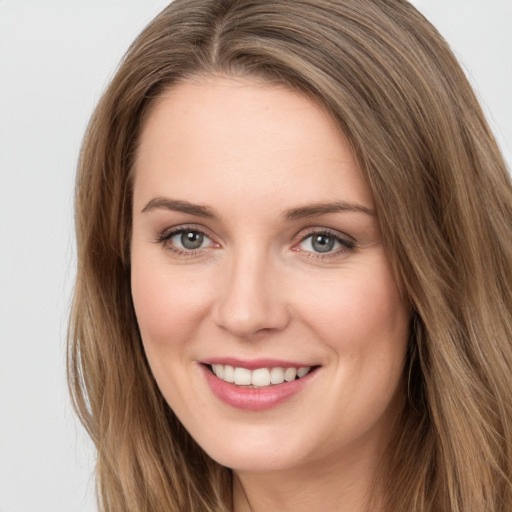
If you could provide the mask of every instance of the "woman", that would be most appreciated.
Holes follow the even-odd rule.
[[[509,175],[467,80],[442,38],[414,8],[403,0],[311,0],[305,1],[175,0],[135,40],[91,120],[80,158],[76,202],[78,269],[69,347],[69,382],[78,412],[96,445],[98,489],[102,511],[152,511],[368,510],[377,511],[509,511],[512,506],[512,190]]]

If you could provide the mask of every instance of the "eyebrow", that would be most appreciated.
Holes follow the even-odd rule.
[[[371,216],[375,216],[376,214],[375,210],[369,208],[359,204],[340,201],[342,202],[319,203],[291,209],[286,211],[284,215],[285,220],[298,220],[315,216],[333,213],[341,212],[362,213]]]
[[[178,200],[162,197],[157,197],[150,200],[141,211],[142,214],[155,209],[165,209],[173,211],[177,211],[205,218],[215,218],[216,216],[213,209],[209,207],[195,204],[186,201]]]
[[[287,210],[283,215],[283,218],[288,221],[293,221],[320,215],[342,212],[361,213],[371,216],[376,216],[375,211],[360,204],[338,201],[339,202],[321,203],[317,203]],[[142,214],[157,209],[165,209],[173,211],[177,211],[205,218],[216,218],[217,216],[212,208],[182,200],[178,200],[162,197],[155,197],[148,202],[141,211]]]

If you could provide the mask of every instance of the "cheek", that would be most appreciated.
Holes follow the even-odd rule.
[[[408,337],[409,323],[409,307],[407,302],[401,295],[389,270],[385,268],[375,272],[362,272],[358,270],[346,273],[341,277],[336,276],[328,281],[320,283],[316,292],[306,294],[301,298],[303,315],[309,325],[336,351],[358,352],[367,347],[377,350],[385,346],[402,345]]]
[[[328,437],[335,444],[341,435],[351,439],[369,430],[376,424],[391,424],[394,420],[401,397],[401,384],[409,334],[410,311],[408,303],[401,295],[389,270],[379,267],[377,272],[356,272],[351,276],[347,273],[335,283],[324,283],[322,293],[309,295],[308,302],[304,304],[303,316],[309,327],[329,350],[330,354],[328,372],[332,378],[323,390],[323,395],[338,406],[323,413],[330,417]]]
[[[149,345],[180,345],[190,340],[208,308],[209,294],[207,287],[190,282],[190,275],[185,276],[184,272],[171,272],[167,269],[152,265],[144,265],[136,259],[132,259],[131,285],[133,301],[139,327],[144,344],[148,350]]]

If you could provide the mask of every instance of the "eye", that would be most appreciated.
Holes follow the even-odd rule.
[[[201,230],[193,228],[179,227],[164,232],[158,237],[157,242],[161,243],[170,250],[179,254],[190,253],[192,254],[203,249],[219,246],[212,239]]]
[[[210,240],[203,233],[196,231],[187,230],[175,234],[168,239],[174,246],[185,249],[190,250],[195,250],[201,248],[205,241]]]
[[[297,246],[297,250],[315,254],[319,256],[324,255],[333,255],[350,251],[355,247],[355,242],[349,239],[325,230],[320,231],[316,231],[305,236]]]

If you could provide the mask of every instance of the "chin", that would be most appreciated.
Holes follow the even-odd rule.
[[[278,452],[275,450],[268,450],[250,449],[246,448],[238,450],[231,448],[223,451],[216,449],[207,452],[211,458],[220,464],[238,472],[255,472],[253,473],[285,470],[297,466],[300,462],[297,458],[297,452],[292,458],[288,453]]]
[[[243,425],[238,432],[234,431],[230,432],[228,428],[220,428],[208,435],[203,432],[194,438],[201,448],[215,461],[221,465],[239,471],[258,472],[285,469],[299,464],[301,457],[300,443],[295,439],[291,439],[287,436],[283,436],[281,432],[276,433],[270,429],[262,427],[256,428],[247,428]]]

